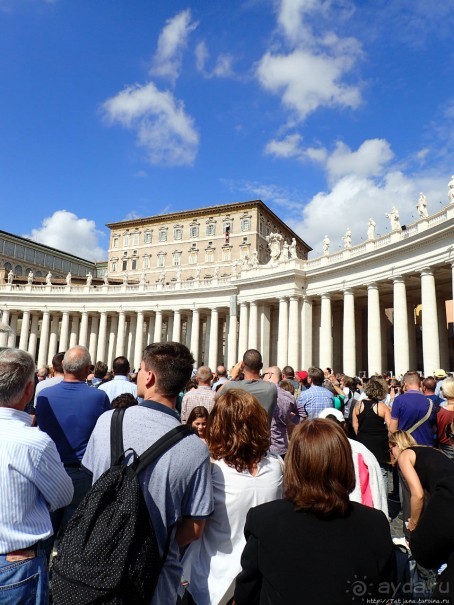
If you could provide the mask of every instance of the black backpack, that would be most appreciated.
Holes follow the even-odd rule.
[[[176,443],[194,431],[186,425],[180,425],[168,432],[139,457],[132,448],[123,452],[122,424],[125,408],[115,409],[111,423],[111,468],[102,474],[83,499],[67,526],[59,545],[52,569],[52,595],[55,605],[86,605],[90,604],[109,605],[149,605],[155,590],[161,569],[167,556],[170,543],[170,530],[163,556],[160,555],[155,532],[138,478],[141,471]],[[132,464],[126,465],[125,459],[132,455]]]

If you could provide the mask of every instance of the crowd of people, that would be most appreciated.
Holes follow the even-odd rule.
[[[139,368],[132,370],[126,357],[117,357],[110,368],[100,361],[93,365],[87,348],[78,345],[54,356],[51,368],[37,368],[29,354],[19,349],[0,348],[0,604],[77,605],[80,600],[60,600],[52,591],[52,560],[60,555],[75,512],[85,506],[87,494],[113,464],[113,415],[122,410],[122,446],[127,464],[178,426],[187,425],[192,428],[139,473],[139,481],[163,563],[150,604],[159,605],[182,603],[201,605],[306,603],[323,604],[389,602],[415,598],[415,583],[405,583],[407,563],[412,557],[421,569],[433,570],[436,583],[427,602],[454,603],[454,529],[450,507],[454,499],[454,379],[441,369],[425,379],[412,370],[401,376],[350,377],[327,368],[263,367],[261,352],[250,348],[233,368],[195,366],[187,346],[172,341],[147,345]],[[388,502],[399,501],[406,549],[405,561],[391,538]],[[129,603],[124,597],[111,603]]]

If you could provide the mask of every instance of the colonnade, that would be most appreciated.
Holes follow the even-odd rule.
[[[399,274],[383,282],[376,281],[318,293],[309,287],[300,292],[295,289],[285,296],[249,299],[248,293],[240,293],[211,308],[197,305],[197,292],[191,308],[178,308],[177,301],[168,300],[152,305],[152,310],[128,308],[128,300],[116,310],[88,308],[88,301],[82,311],[29,308],[21,311],[9,305],[3,309],[2,322],[10,326],[10,334],[0,334],[0,346],[16,346],[29,352],[37,361],[38,368],[49,363],[56,352],[78,344],[88,346],[92,359],[110,363],[117,355],[126,355],[135,369],[139,367],[143,349],[150,342],[171,340],[183,342],[190,348],[198,365],[205,363],[214,369],[219,362],[232,366],[249,347],[261,350],[265,365],[291,366],[297,369],[306,368],[313,364],[342,370],[349,375],[357,375],[361,370],[369,375],[390,370],[398,376],[410,368],[417,368],[429,374],[439,367],[448,369],[450,338],[447,327],[446,300],[454,298],[454,261],[451,265],[452,284],[438,288],[434,268],[426,267],[411,276]],[[416,308],[422,309],[420,322],[415,321]],[[411,281],[411,293],[407,289]]]

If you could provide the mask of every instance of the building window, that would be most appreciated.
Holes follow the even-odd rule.
[[[11,263],[7,262],[4,265],[5,270],[9,272],[10,271],[12,270],[12,266]]]
[[[137,268],[137,259],[135,258],[133,258],[131,262],[131,270],[136,270]]]
[[[211,223],[206,226],[206,235],[209,236],[214,236],[215,234],[215,224],[213,223]]]
[[[150,267],[150,257],[148,256],[144,256],[143,259],[143,269],[149,269]]]
[[[15,268],[14,272],[16,276],[21,276],[23,275],[23,271],[22,266],[18,265]]]
[[[164,242],[167,241],[167,230],[165,229],[161,229],[159,232],[159,240],[160,242]]]
[[[172,258],[173,266],[180,266],[181,264],[181,252],[174,252],[172,256]]]
[[[190,227],[190,236],[191,238],[198,237],[199,235],[199,227],[196,225]]]
[[[207,250],[205,253],[205,262],[213,262],[214,260],[214,251],[212,250]]]
[[[197,264],[197,252],[193,251],[191,251],[189,255],[189,264]]]
[[[129,247],[130,243],[130,239],[129,234],[126,234],[124,237],[124,247]]]
[[[111,272],[116,272],[117,270],[117,263],[116,261],[112,261],[111,264]]]
[[[240,255],[241,259],[244,259],[249,253],[249,247],[247,246],[241,246],[240,251]]]
[[[146,231],[144,235],[144,243],[146,244],[150,244],[152,241],[152,235],[151,231]]]
[[[177,240],[181,240],[183,235],[183,229],[180,227],[174,229],[174,239]]]
[[[251,222],[249,218],[242,218],[241,221],[240,225],[241,231],[249,231],[251,227]]]
[[[229,232],[231,233],[233,229],[233,225],[231,220],[229,219],[223,221],[223,231],[224,233]]]
[[[157,257],[157,266],[160,267],[165,267],[165,255],[164,253],[160,253]]]
[[[118,248],[119,243],[119,239],[118,237],[114,237],[112,243],[112,247],[114,248]]]
[[[133,246],[138,246],[139,244],[139,233],[134,233],[133,236]]]
[[[122,269],[123,271],[127,271],[127,260],[123,260],[122,263]]]
[[[222,260],[225,261],[231,261],[231,248],[223,248],[222,253]]]

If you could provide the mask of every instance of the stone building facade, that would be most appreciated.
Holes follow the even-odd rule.
[[[198,365],[204,363],[214,367],[222,361],[231,367],[248,348],[259,348],[265,365],[292,365],[296,370],[314,365],[342,370],[351,375],[391,372],[399,375],[412,368],[429,375],[439,368],[454,371],[453,297],[454,285],[454,200],[432,215],[423,216],[404,229],[395,227],[389,234],[378,237],[371,231],[368,241],[309,260],[304,257],[307,250],[299,240],[301,256],[289,253],[287,242],[279,233],[264,235],[268,248],[257,264],[249,259],[224,261],[217,274],[202,263],[202,271],[192,273],[189,279],[175,274],[175,280],[143,279],[140,266],[136,269],[141,277],[133,283],[127,279],[120,283],[50,284],[0,284],[0,307],[3,323],[9,325],[9,333],[0,334],[0,346],[18,346],[30,352],[40,366],[49,363],[55,353],[78,343],[88,346],[93,360],[103,360],[110,364],[115,356],[127,354],[133,367],[138,368],[144,346],[151,341],[176,340],[189,345]],[[220,208],[219,215],[205,210],[196,216],[200,228],[208,226],[211,216],[219,216],[220,234],[216,247],[221,255],[224,238],[222,219],[225,215]],[[187,224],[173,216],[157,218],[152,237],[158,236],[160,225],[167,225],[169,235],[176,224]],[[239,222],[244,211],[243,206],[235,217],[232,235],[239,236],[239,255],[243,236]],[[194,243],[204,252],[207,245],[186,237],[189,251]],[[126,227],[112,228],[112,237],[123,237]],[[142,226],[133,222],[129,225],[130,235],[136,228],[144,234]],[[260,250],[261,238],[249,242]],[[111,245],[110,254],[124,250]],[[170,240],[170,254],[176,243]],[[180,265],[189,273],[189,264]]]
[[[192,280],[200,277],[229,276],[232,272],[232,263],[241,263],[247,258],[257,258],[258,264],[264,264],[270,259],[266,237],[271,233],[279,233],[289,245],[295,239],[297,256],[305,260],[311,248],[299,237],[260,200],[245,202],[228,204],[169,214],[107,224],[111,231],[108,258],[108,277],[120,278],[126,273],[131,280],[137,279],[142,273],[146,274],[146,280],[152,283],[159,281],[167,282]]]
[[[69,272],[75,277],[85,277],[88,272],[95,274],[95,263],[16,235],[0,230],[0,271],[5,277],[11,270],[16,277],[26,277],[31,272],[38,281],[44,278],[50,271],[56,279],[63,279]]]

